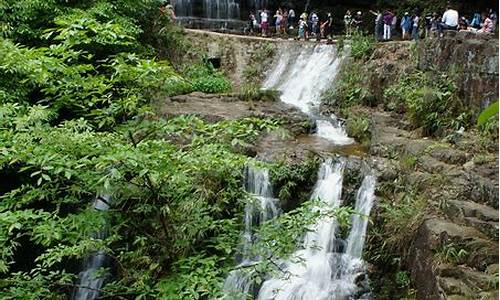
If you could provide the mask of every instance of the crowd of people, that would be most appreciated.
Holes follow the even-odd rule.
[[[399,39],[407,40],[411,39],[417,40],[422,36],[426,37],[443,36],[445,31],[468,31],[476,33],[494,33],[497,25],[498,19],[496,12],[492,9],[482,13],[476,12],[469,18],[465,16],[460,16],[459,12],[449,4],[442,16],[437,13],[426,14],[424,17],[419,9],[414,9],[412,13],[404,12],[399,16],[391,10],[375,11],[370,9],[369,13],[374,16],[374,35],[378,41],[390,41],[397,35]],[[358,11],[354,14],[348,9],[343,18],[343,28],[334,28],[334,19],[331,12],[322,19],[316,11],[304,12],[297,18],[294,9],[279,8],[274,14],[265,9],[250,13],[247,33],[259,33],[263,36],[269,36],[273,34],[283,35],[288,34],[296,34],[296,38],[306,40],[310,38],[322,38],[331,39],[334,31],[338,32],[342,31],[345,35],[350,36],[355,30],[360,31],[370,26],[364,26],[365,17],[362,12]]]

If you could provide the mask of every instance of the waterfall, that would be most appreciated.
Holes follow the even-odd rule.
[[[250,0],[248,1],[249,5],[249,8],[256,11],[264,9],[267,7],[268,7],[268,1],[266,0]]]
[[[96,276],[96,272],[106,264],[107,258],[103,252],[99,251],[87,258],[79,275],[78,286],[75,290],[72,297],[73,300],[91,300],[99,298],[100,290],[104,282],[105,278],[104,276]],[[99,211],[106,211],[109,209],[110,197],[105,195],[99,195],[94,201],[93,208]],[[106,228],[94,233],[94,238],[101,239],[106,238],[107,234]]]
[[[368,220],[366,216],[369,214],[373,203],[375,186],[375,177],[367,174],[358,192],[355,208],[360,214],[352,216],[352,226],[347,242],[343,242],[337,235],[337,221],[331,217],[321,217],[312,229],[305,236],[303,246],[292,255],[293,259],[283,263],[285,273],[279,278],[272,278],[265,281],[259,292],[258,299],[263,300],[304,300],[315,299],[319,300],[336,299],[352,299],[360,290],[356,280],[365,273],[364,266],[361,255]],[[327,208],[338,208],[341,204],[342,177],[344,162],[334,164],[329,160],[322,164],[318,176],[318,180],[311,198],[318,199],[325,205],[315,208],[321,210]]]
[[[239,4],[234,0],[204,0],[203,5],[205,16],[208,19],[226,20],[235,19],[240,19],[240,9]]]
[[[282,48],[278,62],[265,81],[263,87],[277,89],[282,92],[281,100],[296,107],[316,120],[317,135],[328,140],[338,145],[345,145],[353,143],[352,139],[348,137],[342,123],[335,116],[325,117],[317,114],[319,107],[322,93],[329,87],[338,73],[340,63],[342,58],[337,55],[335,46],[331,45],[296,45],[290,44]]]
[[[176,16],[181,17],[185,17],[192,16],[193,14],[193,0],[174,0],[173,3],[174,9]]]
[[[260,260],[259,256],[252,253],[252,247],[257,237],[253,234],[253,229],[264,222],[273,218],[279,214],[278,199],[274,198],[269,177],[269,170],[246,166],[246,172],[245,189],[251,196],[254,201],[247,203],[245,207],[244,225],[245,225],[243,234],[241,255],[238,266],[234,270],[230,272],[224,283],[224,299],[241,300],[247,299],[248,295],[253,294],[253,288],[252,279],[253,273],[251,267]]]

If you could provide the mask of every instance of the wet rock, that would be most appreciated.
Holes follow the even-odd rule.
[[[229,94],[214,94],[192,93],[191,94],[175,96],[155,103],[155,106],[161,115],[169,117],[183,115],[194,115],[199,117],[208,122],[217,122],[223,120],[234,120],[249,117],[267,117],[278,118],[284,121],[285,127],[293,133],[291,134],[307,133],[313,125],[309,117],[296,108],[281,102],[260,102],[257,104],[250,102],[239,100],[236,96]]]

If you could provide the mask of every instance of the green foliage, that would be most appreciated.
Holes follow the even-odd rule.
[[[302,162],[298,164],[290,164],[285,161],[282,161],[275,165],[270,170],[271,180],[276,194],[281,201],[284,209],[289,210],[295,208],[300,203],[308,199],[311,191],[307,189],[312,187],[317,178],[317,172],[320,162],[319,157],[312,155],[310,155]]]
[[[206,93],[222,93],[230,91],[232,88],[230,81],[220,72],[216,71],[211,64],[200,64],[188,67],[184,72],[185,76],[190,82],[192,86],[192,91],[198,91]]]
[[[491,119],[494,117],[498,116],[499,110],[499,103],[500,102],[496,101],[492,103],[488,106],[488,107],[484,109],[478,117],[477,122],[478,126],[481,126],[485,124]]]
[[[384,95],[389,103],[398,103],[403,105],[406,111],[406,114],[414,127],[422,127],[425,134],[432,135],[437,135],[442,134],[447,130],[457,130],[461,127],[468,127],[470,120],[470,114],[466,111],[458,98],[456,86],[450,78],[444,74],[439,74],[419,72],[415,72],[410,75],[401,78],[399,82],[395,84],[385,91]]]
[[[400,287],[405,288],[409,286],[411,282],[411,279],[409,273],[405,271],[400,271],[395,274],[396,279],[396,284]]]
[[[354,138],[358,141],[365,145],[370,143],[371,137],[371,120],[368,116],[363,114],[360,114],[356,116],[352,116],[347,119],[346,126],[346,130],[349,136]]]
[[[322,96],[322,102],[332,107],[342,110],[360,104],[368,104],[366,100],[370,98],[370,93],[363,81],[364,79],[360,62],[352,61],[352,60],[342,66],[338,76],[338,80],[335,85],[335,86],[326,91]]]
[[[372,35],[366,35],[361,32],[356,31],[351,35],[350,46],[350,55],[356,60],[369,58],[373,52],[375,47],[376,41],[375,37]]]
[[[170,274],[176,290],[187,294],[192,288],[201,294],[212,293],[217,287],[213,283],[219,279],[222,270],[210,277],[181,268],[182,272],[176,272],[176,266],[186,266],[188,260],[207,266],[212,257],[220,255],[217,268],[223,268],[223,260],[240,235],[233,217],[240,208],[240,199],[245,199],[241,183],[243,166],[247,158],[231,151],[234,144],[251,142],[262,131],[277,128],[276,121],[251,118],[235,121],[207,124],[196,118],[183,117],[166,121],[136,121],[125,124],[113,132],[97,132],[83,119],[67,121],[56,127],[50,126],[51,112],[45,107],[27,107],[11,104],[1,105],[2,125],[0,150],[2,154],[0,161],[3,170],[14,168],[19,185],[10,187],[1,198],[0,212],[1,216],[0,233],[2,246],[1,271],[8,276],[17,251],[22,247],[37,247],[40,251],[29,264],[39,264],[39,271],[33,275],[55,271],[68,260],[82,257],[98,249],[110,254],[121,268],[118,280],[107,285],[104,290],[105,295],[124,293],[138,296],[155,295],[158,291],[151,288],[162,274]],[[112,225],[109,237],[103,241],[91,239],[91,233],[104,225],[104,216],[89,208],[85,199],[90,199],[99,191],[107,191],[113,195],[113,209],[109,212]],[[164,137],[185,139],[183,146],[174,144]],[[62,291],[51,287],[49,298],[58,298]],[[19,291],[1,290],[8,297]],[[29,238],[29,245],[23,245],[24,241],[21,237]],[[33,211],[32,206],[46,208]],[[198,252],[201,248],[211,252]],[[191,258],[192,254],[203,258]]]
[[[464,249],[452,242],[449,243],[444,243],[436,250],[435,254],[435,258],[439,261],[445,263],[450,263],[455,265],[464,264],[470,254]]]

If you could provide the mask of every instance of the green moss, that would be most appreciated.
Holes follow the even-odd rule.
[[[352,116],[347,119],[346,128],[347,134],[351,137],[355,138],[359,142],[364,145],[368,146],[370,144],[371,136],[371,119],[365,114],[359,114],[361,115]]]

